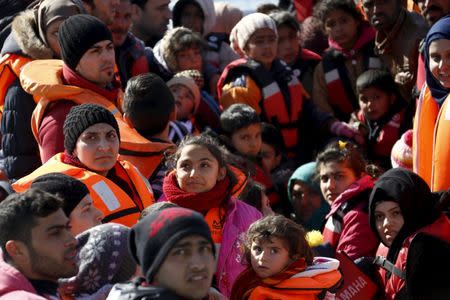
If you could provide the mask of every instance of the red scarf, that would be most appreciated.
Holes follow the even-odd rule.
[[[111,82],[113,88],[109,89],[104,89],[87,80],[74,71],[64,64],[63,65],[63,78],[66,84],[90,90],[104,97],[115,104],[119,93],[119,90],[121,86],[120,82],[115,79]]]
[[[227,175],[223,180],[217,182],[213,189],[209,191],[200,193],[189,193],[179,188],[176,177],[176,173],[173,171],[164,178],[163,187],[163,192],[167,200],[168,201],[176,204],[182,207],[191,209],[201,213],[206,214],[211,209],[220,207],[221,202],[230,194],[230,181]]]
[[[236,280],[232,288],[230,300],[241,300],[248,299],[254,289],[259,286],[268,287],[272,287],[282,282],[287,279],[291,278],[292,276],[305,270],[307,266],[304,258],[300,258],[292,263],[285,269],[279,273],[267,278],[261,279],[251,267],[248,268],[241,273]]]
[[[335,49],[342,53],[346,58],[350,58],[357,54],[361,48],[367,44],[375,39],[376,33],[375,29],[369,25],[366,21],[363,21],[360,26],[360,32],[356,41],[352,48],[353,49],[345,49],[340,45],[330,38],[329,38],[328,42],[330,47]]]

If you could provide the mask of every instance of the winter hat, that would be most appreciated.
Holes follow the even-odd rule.
[[[199,70],[183,70],[185,71],[178,72],[176,76],[179,75],[188,76],[192,78],[195,82],[200,90],[204,87],[205,81],[204,83],[204,78],[202,74]]]
[[[192,235],[199,235],[207,239],[211,244],[214,254],[215,252],[214,243],[212,239],[209,227],[201,214],[189,209],[179,207],[175,207],[152,212],[146,216],[135,225],[131,229],[129,240],[129,249],[137,263],[141,266],[142,272],[148,283],[152,283],[154,278],[169,252],[177,242],[186,237]]]
[[[256,123],[261,123],[259,116],[253,108],[245,104],[233,104],[224,111],[220,116],[220,123],[221,129],[225,134],[230,135],[240,129]]]
[[[310,162],[303,165],[296,169],[290,178],[288,182],[288,198],[292,204],[292,189],[296,181],[300,181],[306,184],[314,191],[319,194],[321,194],[320,187],[318,183],[315,179],[316,171],[316,162]]]
[[[238,46],[242,52],[243,51],[248,41],[254,32],[259,29],[266,28],[270,29],[278,36],[277,32],[277,28],[275,22],[272,18],[267,15],[260,13],[253,13],[246,16],[239,21],[235,26],[232,31],[230,35],[230,41],[233,46]]]
[[[177,64],[176,54],[185,47],[189,45],[197,45],[201,48],[203,48],[204,44],[202,37],[198,34],[187,28],[183,27],[176,27],[171,30],[167,31],[163,38],[162,38],[160,47],[163,58],[170,72],[177,72],[178,68],[178,62]]]
[[[129,228],[120,224],[112,223],[109,223],[96,226],[78,235],[76,238],[78,242],[78,255],[79,271],[77,275],[71,278],[58,280],[63,291],[68,291],[76,295],[87,294],[94,294],[101,288],[106,285],[128,281],[135,273],[137,267],[136,263],[128,250],[128,240],[130,232]]]
[[[412,147],[413,131],[408,129],[394,145],[391,152],[391,163],[393,168],[401,167],[412,171],[413,167]]]
[[[216,21],[216,16],[215,11],[214,4],[213,0],[178,0],[174,6],[172,12],[173,18],[173,27],[177,27],[181,26],[181,15],[183,14],[183,10],[186,5],[189,4],[197,5],[201,10],[203,14],[204,18],[203,24],[202,28],[203,30],[201,34],[206,35],[210,32],[214,25]]]
[[[86,14],[78,14],[70,17],[63,22],[59,30],[58,39],[61,49],[61,55],[62,59],[67,66],[73,70],[75,70],[80,60],[87,50],[91,48],[95,44],[101,41],[108,40],[112,41],[112,34],[105,24],[97,18]]]
[[[197,110],[200,103],[200,91],[194,79],[189,76],[183,74],[177,73],[174,77],[167,82],[167,85],[169,88],[177,84],[182,85],[189,89],[189,90],[192,94],[194,98],[194,108],[193,112],[194,114]]]
[[[105,123],[111,125],[115,129],[120,141],[120,133],[117,121],[111,112],[102,106],[95,104],[83,104],[72,107],[69,113],[66,117],[63,127],[64,139],[64,146],[66,151],[70,154],[72,154],[79,136],[81,135],[84,130],[93,125],[100,123]]]
[[[57,196],[63,200],[63,210],[67,217],[70,214],[85,196],[89,194],[89,190],[85,184],[79,180],[65,174],[61,173],[47,173],[49,174],[42,175],[33,180],[31,187],[36,188]]]

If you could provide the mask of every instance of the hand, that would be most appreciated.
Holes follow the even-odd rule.
[[[208,295],[208,299],[211,300],[228,300],[228,298],[221,294],[219,291],[212,287],[210,287]]]
[[[358,129],[355,128],[344,122],[336,121],[331,124],[330,129],[331,132],[336,135],[346,137],[355,140],[358,144],[363,145],[365,142],[364,138],[361,134]]]

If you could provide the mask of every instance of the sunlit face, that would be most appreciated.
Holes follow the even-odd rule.
[[[320,186],[323,196],[331,206],[332,202],[353,183],[358,179],[354,173],[352,169],[349,168],[345,162],[338,162],[330,161],[332,162],[320,163],[319,167],[320,171],[319,173],[320,179]]]
[[[404,219],[399,206],[397,202],[391,201],[384,201],[376,203],[374,214],[376,227],[379,235],[383,243],[389,247],[402,227],[404,223]]]
[[[203,299],[207,296],[215,270],[215,260],[211,243],[204,237],[196,235],[192,235],[182,239],[172,248],[159,269],[152,284],[166,288],[172,291],[184,299]]]
[[[444,16],[450,13],[450,1],[446,0],[418,0],[417,3],[420,9],[422,15],[427,21],[430,26],[432,25]]]
[[[212,189],[216,185],[217,181],[222,180],[224,177],[226,172],[225,168],[220,166],[218,161],[205,146],[194,145],[187,145],[181,151],[181,153],[176,165],[176,172],[177,182],[180,188],[186,192],[195,193],[206,192]]]
[[[294,64],[297,59],[299,55],[300,49],[299,42],[299,35],[297,31],[293,28],[284,24],[283,26],[278,27],[278,50],[277,54],[279,58],[286,62],[289,66],[290,65]]]
[[[401,5],[399,0],[362,0],[363,6],[364,11],[372,25],[378,30],[387,31],[392,28],[396,21],[400,11]]]
[[[293,262],[289,255],[289,251],[286,246],[284,242],[280,239],[275,237],[271,237],[270,241],[262,241],[256,240],[252,241],[251,248],[251,265],[256,274],[261,278],[267,278],[277,274],[284,270],[287,266]]]
[[[202,70],[202,62],[203,64],[202,52],[200,48],[196,46],[194,46],[187,48],[183,49],[176,53],[176,58],[177,62],[178,72],[186,70],[197,70],[201,72]]]
[[[62,209],[60,209],[46,217],[40,218],[36,218],[37,224],[31,230],[31,242],[27,252],[30,267],[27,276],[27,278],[48,280],[56,282],[60,278],[70,278],[78,273],[77,259],[76,258],[77,252],[76,248],[77,242],[70,230],[69,221]]]
[[[139,7],[138,10],[138,20],[134,22],[133,27],[135,27],[139,33],[148,38],[155,37],[162,37],[166,31],[168,23],[172,16],[171,11],[169,7],[170,0],[154,0],[150,1],[146,1],[146,2],[143,8]]]
[[[115,13],[117,9],[120,2],[120,0],[93,0],[91,5],[87,5],[89,14],[94,16],[98,18],[106,24],[108,25],[112,23],[114,20]]]
[[[133,21],[133,6],[129,0],[122,0],[118,6],[117,11],[116,9],[113,22],[108,26],[111,31],[113,39],[114,46],[117,47],[121,46],[125,41]]]
[[[49,24],[51,25],[47,27],[46,35],[46,39],[48,44],[48,46],[54,53],[57,58],[61,58],[61,51],[60,46],[58,40],[58,34],[59,28],[62,23],[65,20],[59,19]]]
[[[358,36],[358,31],[359,21],[355,19],[351,14],[339,9],[337,9],[330,12],[327,16],[324,23],[325,32],[331,39],[337,43],[342,47],[346,49],[351,49],[356,41]]]
[[[169,87],[175,99],[176,110],[176,114],[177,120],[185,120],[191,118],[194,112],[195,105],[195,101],[194,96],[190,90],[185,86],[180,84],[176,84]]]
[[[71,231],[75,236],[95,226],[100,225],[102,220],[104,216],[102,212],[93,205],[93,200],[89,194],[82,199],[69,215],[69,219]]]
[[[202,35],[203,31],[204,15],[199,5],[195,5],[195,4],[190,3],[184,5],[180,20],[181,26],[183,26],[190,29],[195,32],[201,33]]]
[[[261,123],[255,123],[246,127],[239,129],[231,134],[231,142],[233,146],[240,154],[248,156],[252,156],[254,157],[258,155],[261,150],[262,141],[261,134],[262,129],[261,128]]]
[[[439,82],[441,86],[447,89],[450,89],[450,39],[439,39],[431,42],[429,48],[429,68],[434,78]]]
[[[246,45],[243,50],[246,56],[261,63],[265,67],[269,70],[274,59],[276,58],[278,45],[277,40],[277,36],[274,31],[269,28],[260,28],[255,31],[248,40]]]
[[[261,157],[262,157],[261,161],[263,169],[267,174],[270,174],[275,168],[279,166],[282,157],[281,153],[277,153],[277,152],[273,146],[262,142],[261,145]]]
[[[394,102],[395,98],[395,95],[389,94],[375,87],[367,87],[359,92],[359,104],[361,109],[368,119],[372,121],[376,121],[385,116],[386,116]]]
[[[87,168],[104,176],[109,170],[113,168],[117,160],[119,148],[119,138],[117,133],[111,125],[104,123],[97,123],[87,128],[78,138],[73,155],[77,157]]]
[[[76,70],[82,77],[103,88],[108,84],[112,82],[114,75],[115,55],[113,41],[105,40],[97,43],[87,50],[81,58],[76,68]]]

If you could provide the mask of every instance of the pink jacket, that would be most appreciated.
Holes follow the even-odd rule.
[[[335,251],[340,250],[345,251],[350,258],[354,260],[361,257],[368,256],[374,256],[376,252],[379,242],[377,238],[371,229],[369,222],[368,210],[368,204],[370,192],[374,185],[374,181],[370,176],[366,175],[354,183],[335,200],[332,204],[331,209],[326,218],[327,222],[323,231],[324,238],[324,242],[330,244]],[[342,215],[342,209],[344,205],[349,205],[351,201],[356,201],[352,208]]]
[[[2,253],[0,251],[0,298],[3,300],[9,300],[7,299],[15,300],[19,299],[24,300],[47,300],[39,295],[31,284],[26,277],[19,272],[20,271],[3,261]]]

